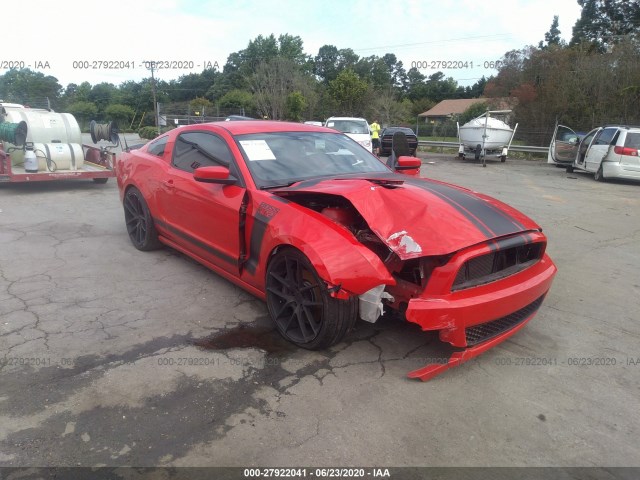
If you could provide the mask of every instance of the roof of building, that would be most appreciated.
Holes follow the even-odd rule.
[[[461,114],[474,104],[488,102],[495,103],[497,109],[508,109],[513,107],[515,99],[509,98],[476,98],[472,99],[450,99],[442,101],[429,110],[418,115],[421,117],[448,117]]]

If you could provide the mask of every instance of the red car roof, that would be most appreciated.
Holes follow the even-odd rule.
[[[309,132],[325,132],[336,133],[336,130],[328,128],[293,122],[261,120],[248,120],[244,121],[230,121],[216,122],[209,124],[224,128],[233,135],[269,132],[304,131]]]

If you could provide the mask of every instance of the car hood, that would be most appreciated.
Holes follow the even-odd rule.
[[[319,193],[344,197],[350,202],[366,221],[372,231],[402,259],[416,258],[421,256],[446,255],[479,243],[529,230],[540,230],[539,226],[525,215],[496,199],[459,187],[431,180],[394,176],[380,178],[354,179],[309,180],[272,192],[287,197],[300,193]]]

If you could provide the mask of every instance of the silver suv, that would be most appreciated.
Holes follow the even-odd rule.
[[[578,142],[578,133],[567,143],[554,136],[550,148],[549,157],[559,163],[561,158],[571,158],[572,162],[566,166],[567,172],[572,172],[576,169],[594,173],[595,180],[602,181],[611,178],[616,178],[640,180],[640,158],[638,154],[640,147],[640,127],[620,126],[604,126],[592,130]],[[568,127],[558,126],[568,130]]]

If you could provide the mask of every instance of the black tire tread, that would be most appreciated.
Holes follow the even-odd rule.
[[[127,189],[125,193],[125,198],[129,195],[133,195],[137,196],[145,214],[145,217],[147,225],[147,237],[143,244],[139,245],[130,238],[133,245],[140,251],[151,251],[159,249],[163,246],[159,240],[159,236],[157,231],[151,214],[145,199],[141,192],[137,188],[132,186]]]
[[[308,258],[300,251],[292,247],[286,247],[281,249],[274,255],[294,255],[301,259],[305,265],[316,278],[321,286],[323,298],[323,325],[320,332],[316,338],[310,342],[306,343],[295,342],[278,330],[284,338],[300,347],[311,350],[320,350],[328,348],[340,342],[349,331],[353,329],[358,317],[358,298],[355,296],[345,300],[331,297],[324,282],[317,273]],[[269,268],[267,268],[267,277],[269,274]],[[270,260],[274,261],[275,257]],[[272,320],[276,323],[275,319]]]

